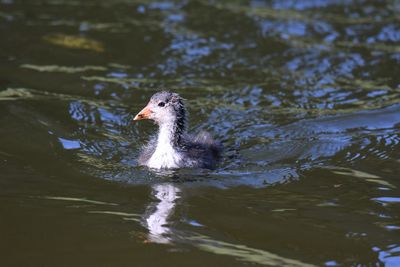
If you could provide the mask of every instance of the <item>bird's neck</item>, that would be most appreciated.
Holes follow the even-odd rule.
[[[180,123],[177,119],[176,121],[164,123],[159,125],[159,130],[157,142],[157,146],[169,146],[173,148],[174,148],[180,145],[182,141],[182,137],[185,132],[186,131],[184,122]]]
[[[179,167],[180,163],[183,159],[179,149],[178,149],[181,144],[181,139],[183,132],[182,130],[177,128],[177,123],[164,123],[159,125],[159,130],[157,140],[157,144],[155,150],[153,154],[148,161],[147,166],[158,169],[163,168],[175,168]]]

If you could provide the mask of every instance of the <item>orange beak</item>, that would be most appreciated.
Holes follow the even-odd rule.
[[[141,110],[134,118],[133,120],[136,121],[138,120],[149,119],[149,117],[152,112],[148,106],[147,106]]]

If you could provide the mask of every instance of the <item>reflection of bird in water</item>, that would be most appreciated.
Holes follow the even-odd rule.
[[[168,218],[172,213],[175,206],[175,200],[181,197],[179,196],[180,190],[176,187],[171,184],[160,184],[153,186],[153,188],[156,198],[161,201],[156,205],[155,210],[146,219],[146,225],[149,231],[148,237],[148,241],[158,243],[170,243],[170,238],[171,230],[169,227],[167,222]]]
[[[159,131],[157,136],[151,139],[149,143],[144,147],[139,158],[139,164],[158,169],[165,168],[195,167],[206,168],[213,168],[218,161],[222,150],[220,144],[212,139],[208,133],[202,132],[195,136],[190,135],[186,133],[186,110],[182,99],[178,94],[164,91],[153,94],[146,107],[135,116],[134,120],[151,119],[159,126]]]
[[[181,231],[178,229],[171,229],[168,223],[169,218],[172,214],[176,205],[176,200],[180,198],[181,190],[172,184],[163,183],[165,184],[158,184],[153,186],[153,192],[156,198],[160,201],[155,207],[151,205],[151,207],[156,209],[149,215],[145,215],[145,226],[149,232],[146,241],[161,244],[169,244],[173,242],[179,242],[196,247],[201,250],[221,255],[225,255],[234,257],[250,263],[254,263],[264,265],[267,263],[272,266],[293,266],[314,267],[314,265],[309,264],[277,255],[264,250],[248,247],[242,244],[230,243],[204,235],[189,231]]]

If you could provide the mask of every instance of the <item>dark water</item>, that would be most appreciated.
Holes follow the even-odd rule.
[[[168,1],[158,2],[134,0],[97,1],[57,0],[0,0],[0,234],[0,266],[315,266],[400,266],[400,1],[293,1]],[[155,172],[137,166],[138,149],[156,129],[150,122],[131,123],[132,116],[145,105],[149,97],[161,87],[180,93],[187,101],[192,131],[208,130],[226,147],[224,159],[217,170],[181,170],[173,172]]]

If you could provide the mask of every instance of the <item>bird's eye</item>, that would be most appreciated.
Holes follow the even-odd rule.
[[[165,103],[164,102],[160,102],[159,104],[158,102],[158,106],[163,107],[165,106]]]

